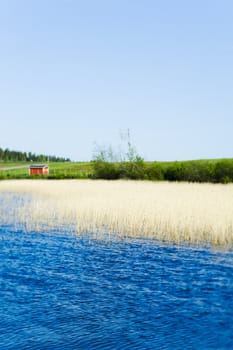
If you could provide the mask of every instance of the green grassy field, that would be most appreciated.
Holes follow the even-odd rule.
[[[86,178],[90,177],[93,172],[93,166],[91,162],[64,162],[58,163],[60,162],[56,163],[49,163],[49,177],[52,178]]]
[[[112,179],[155,180],[176,181],[199,182],[226,183],[233,182],[233,158],[229,159],[211,159],[165,162],[149,162],[139,161],[115,163],[102,161],[88,162],[49,162],[49,176],[29,176],[29,166],[36,163],[14,162],[0,162],[0,179],[21,179],[32,178],[65,179]]]
[[[91,162],[49,162],[49,174],[48,178],[60,179],[67,178],[86,178],[90,177],[93,171],[93,167]],[[34,163],[17,162],[11,163],[0,163],[0,179],[6,179],[29,178],[29,166]],[[25,164],[26,168],[20,168],[14,169],[14,167],[24,166]],[[9,168],[12,167],[12,169],[2,170],[5,168]],[[37,179],[41,176],[36,176]]]
[[[0,170],[3,168],[5,168],[17,166],[23,166],[23,165],[27,166],[29,164],[26,162],[4,162],[0,161]]]

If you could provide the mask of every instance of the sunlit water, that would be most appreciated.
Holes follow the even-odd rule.
[[[72,234],[50,233],[46,232],[27,234],[2,225],[0,229],[0,349],[114,349],[233,349],[233,251],[214,251],[206,248],[180,247],[149,241],[120,241],[110,242],[76,237]]]

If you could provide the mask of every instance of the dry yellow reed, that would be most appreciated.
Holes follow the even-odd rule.
[[[154,182],[133,181],[71,180],[58,181],[30,180],[0,181],[0,193],[25,194],[30,195],[30,199],[12,206],[12,196],[5,196],[0,205],[0,221],[9,223],[18,222],[28,230],[36,230],[72,227],[77,233],[90,232],[100,235],[102,234],[115,235],[122,237],[145,237],[168,241],[198,243],[209,243],[213,245],[228,246],[233,246],[233,184],[224,185]],[[13,208],[8,216],[5,209],[7,205]]]

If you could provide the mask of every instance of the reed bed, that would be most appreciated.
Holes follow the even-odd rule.
[[[189,242],[193,244],[200,244],[204,243],[216,246],[233,246],[233,184],[224,185],[220,184],[201,184],[135,181],[73,180],[48,181],[40,180],[12,180],[0,182],[0,221],[5,224],[16,224],[28,231],[39,231],[69,228],[73,230],[78,234],[90,233],[99,237],[124,237],[157,239],[162,241],[183,242]]]

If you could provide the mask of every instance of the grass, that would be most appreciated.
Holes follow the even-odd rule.
[[[93,171],[91,162],[49,162],[49,178],[53,179],[72,178],[88,178]],[[10,170],[0,171],[0,179],[25,179],[30,178],[28,169],[30,165],[39,163],[26,163],[28,166],[28,168],[20,169],[14,169]],[[25,162],[19,162],[15,163],[0,163],[0,169],[6,167],[6,168],[11,167],[25,165]],[[40,178],[37,175],[36,178]],[[42,178],[47,178],[46,176]]]
[[[68,178],[88,178],[88,177],[93,171],[92,163],[90,162],[63,162],[59,163],[55,162],[56,163],[49,163],[50,171],[50,177],[59,178],[63,178],[61,177]]]
[[[48,177],[35,176],[34,178],[53,179],[85,179],[92,178],[113,179],[117,179],[121,178],[150,180],[161,181],[161,180],[174,181],[202,182],[223,183],[233,182],[233,159],[209,159],[205,160],[184,161],[174,162],[123,162],[119,163],[99,162],[50,162],[49,164],[50,172]],[[26,179],[31,178],[28,173],[28,168],[23,169],[1,170],[2,168],[6,167],[6,168],[25,165],[25,161],[12,163],[8,162],[5,163],[1,162],[0,163],[0,179]],[[26,163],[29,168],[32,163]]]
[[[29,163],[25,162],[10,162],[12,161],[6,162],[0,161],[0,170],[1,168],[10,167],[18,166],[23,165],[21,166],[26,165]]]
[[[77,234],[92,233],[99,237],[107,235],[111,237],[130,237],[135,238],[140,237],[180,243],[187,242],[193,244],[209,244],[213,246],[222,246],[233,247],[233,184],[224,185],[220,184],[200,184],[136,181],[73,180],[69,181],[64,180],[58,181],[23,181],[12,180],[0,182],[0,193],[6,193],[0,197],[3,201],[0,207],[0,216],[1,222],[13,224],[17,222],[28,231],[58,229],[71,226]],[[22,202],[20,194],[28,194],[32,200]],[[19,200],[19,204],[13,205],[12,198],[9,193]],[[11,208],[7,216],[6,207]]]

